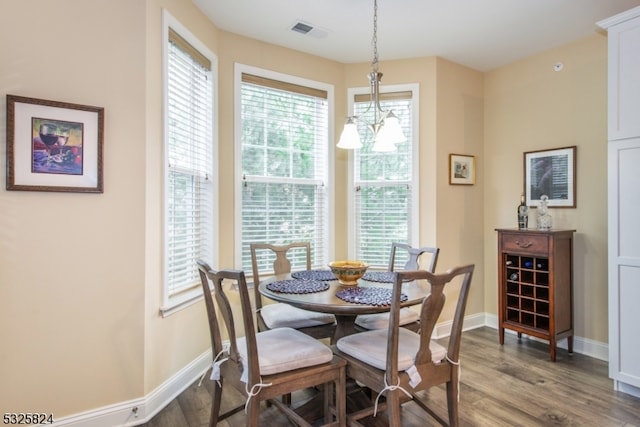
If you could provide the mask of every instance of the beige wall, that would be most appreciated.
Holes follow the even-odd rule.
[[[105,107],[104,194],[76,194],[6,191],[4,173],[0,181],[0,412],[50,412],[57,417],[143,396],[145,273],[145,127],[145,79],[144,2],[124,0],[86,2],[77,0],[41,1],[11,1],[3,1],[0,8],[0,169],[5,170],[6,94]]]
[[[576,229],[574,244],[574,319],[576,336],[603,343],[607,343],[607,198],[606,187],[607,95],[607,50],[606,35],[595,34],[589,38],[548,51],[488,73],[485,77],[485,133],[484,168],[486,172],[484,209],[485,225],[484,229],[486,265],[485,284],[485,312],[497,313],[496,304],[497,244],[495,228],[516,226],[516,206],[523,188],[523,152],[577,145],[577,209],[550,209],[554,227]],[[561,72],[553,71],[553,65],[558,62],[565,64]],[[536,211],[529,222],[535,224]]]
[[[11,94],[105,107],[105,193],[98,195],[5,191],[4,175],[0,179],[0,408],[4,412],[37,411],[52,412],[59,418],[146,396],[209,348],[208,335],[200,302],[164,319],[160,315],[162,267],[162,146],[161,9],[165,7],[217,55],[219,66],[219,188],[220,267],[233,266],[234,189],[233,128],[233,65],[237,62],[333,84],[335,88],[335,137],[339,135],[347,109],[346,88],[365,85],[370,64],[341,64],[219,31],[189,2],[182,0],[57,0],[6,0],[0,4],[0,95]],[[556,225],[577,227],[576,268],[577,335],[606,342],[606,217],[604,142],[606,138],[606,44],[600,35],[585,40],[485,74],[432,57],[380,63],[384,84],[420,83],[420,242],[437,244],[443,249],[439,269],[473,261],[477,268],[467,314],[496,313],[495,227],[515,225],[512,213],[521,191],[522,152],[526,150],[578,144],[578,210],[552,211]],[[335,150],[335,257],[347,255],[346,200],[347,152]],[[476,155],[478,170],[476,186],[448,185],[448,155],[452,153]],[[0,102],[0,170],[5,168],[5,101]],[[51,22],[69,22],[69,11],[84,18],[51,30]],[[559,59],[566,63],[564,73],[552,73],[551,64]],[[443,320],[450,318],[451,301]]]

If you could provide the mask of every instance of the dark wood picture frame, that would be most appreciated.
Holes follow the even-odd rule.
[[[11,95],[6,95],[7,121],[6,150],[7,173],[6,190],[31,191],[96,193],[103,193],[103,158],[104,108]]]
[[[524,153],[524,192],[526,196],[526,205],[533,207],[539,207],[540,198],[543,194],[548,196],[548,207],[571,208],[576,208],[576,156],[577,146],[569,146],[560,148],[534,151]]]

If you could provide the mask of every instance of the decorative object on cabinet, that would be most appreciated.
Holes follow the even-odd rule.
[[[471,185],[475,184],[476,167],[475,166],[475,156],[456,154],[449,154],[449,185]]]
[[[575,230],[542,230],[496,229],[498,233],[498,265],[499,337],[500,345],[504,344],[504,329],[516,330],[519,338],[525,334],[549,341],[550,360],[556,361],[556,344],[559,339],[567,338],[569,355],[573,353],[573,306],[572,302],[573,270],[573,234]]]
[[[538,209],[537,226],[538,230],[550,230],[552,227],[552,217],[549,213],[548,204],[548,196],[543,194],[540,198],[540,204]]]
[[[9,95],[7,95],[7,148],[6,152],[7,170],[7,190],[103,193],[103,142],[104,108]]]
[[[524,182],[527,205],[534,207],[539,203],[542,195],[548,195],[548,207],[563,207],[576,208],[576,146],[555,149],[535,151],[524,153]]]

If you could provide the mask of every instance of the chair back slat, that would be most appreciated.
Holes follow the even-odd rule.
[[[221,329],[220,323],[216,317],[214,298],[224,323],[229,341],[229,359],[238,364],[242,363],[239,356],[237,340],[238,336],[237,326],[241,326],[244,330],[244,334],[246,342],[248,359],[248,373],[249,383],[259,382],[259,368],[255,326],[244,272],[239,270],[222,270],[217,272],[213,270],[205,263],[199,260],[198,265],[200,272],[203,289],[209,289],[209,281],[213,286],[213,292],[204,292],[204,297],[209,319],[210,329],[212,333],[212,338],[214,357],[222,350]],[[224,289],[223,285],[225,280],[235,282],[237,287],[242,315],[242,325],[236,325],[231,303]]]
[[[457,303],[449,339],[448,351],[448,355],[451,360],[457,361],[459,356],[465,312],[475,265],[466,265],[468,266],[461,267],[451,270],[451,273],[456,276],[462,275],[462,281],[460,289],[460,294]]]
[[[277,245],[262,243],[250,243],[250,249],[255,299],[256,309],[262,308],[262,298],[258,288],[260,280],[259,252],[268,251],[275,257],[273,264],[273,274],[280,275],[290,273],[292,269],[292,265],[288,255],[289,251],[299,249],[304,253],[306,269],[311,270],[311,250],[309,242],[295,242],[284,245]]]
[[[197,264],[202,286],[205,305],[207,313],[209,326],[212,349],[214,356],[221,351],[223,348],[219,324],[217,318],[216,311],[212,296],[212,291],[209,279],[209,276],[211,269],[208,264],[201,260],[197,260]]]
[[[434,273],[439,255],[439,248],[426,246],[425,247],[415,248],[407,244],[394,242],[392,244],[388,269],[390,271],[397,271],[395,267],[398,250],[407,252],[407,260],[403,267],[403,271],[424,270]],[[424,259],[423,254],[429,254],[431,255],[428,262],[421,265],[420,261]]]
[[[442,311],[447,297],[444,292],[445,286],[457,278],[461,278],[461,284],[452,326],[447,353],[448,357],[454,361],[458,359],[464,314],[466,307],[474,265],[466,266],[453,268],[442,274],[431,273],[423,270],[397,273],[394,285],[394,293],[392,303],[389,330],[389,337],[398,336],[396,331],[398,327],[401,289],[403,281],[418,280],[427,280],[430,285],[430,292],[422,303],[420,318],[420,335],[426,339],[421,340],[421,345],[416,357],[416,365],[431,363],[432,357],[429,342]],[[389,364],[389,368],[397,365],[397,360],[393,361],[388,357],[386,361],[396,363],[395,365]],[[393,352],[393,348],[387,352]]]

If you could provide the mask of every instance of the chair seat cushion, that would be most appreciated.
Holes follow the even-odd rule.
[[[388,330],[373,330],[347,336],[340,339],[336,343],[339,350],[370,365],[382,370],[386,370],[386,355],[388,339]],[[399,328],[398,361],[398,371],[404,371],[414,365],[415,357],[420,345],[421,335],[403,328]],[[446,349],[442,346],[434,341],[430,341],[430,349],[432,353],[432,359],[434,363],[438,363],[446,357]]]
[[[333,357],[332,350],[325,344],[301,332],[291,328],[278,328],[255,334],[258,348],[260,375],[269,375],[330,362]],[[239,354],[244,361],[248,360],[245,336],[237,340]]]
[[[389,312],[381,313],[361,315],[356,317],[355,324],[363,328],[371,330],[383,329],[387,329],[389,324]],[[402,308],[400,311],[399,324],[400,326],[419,321],[420,317],[417,312],[409,308]]]
[[[263,306],[260,313],[265,323],[269,329],[288,327],[296,329],[300,328],[331,324],[335,322],[335,315],[305,310],[283,303],[276,303]]]

